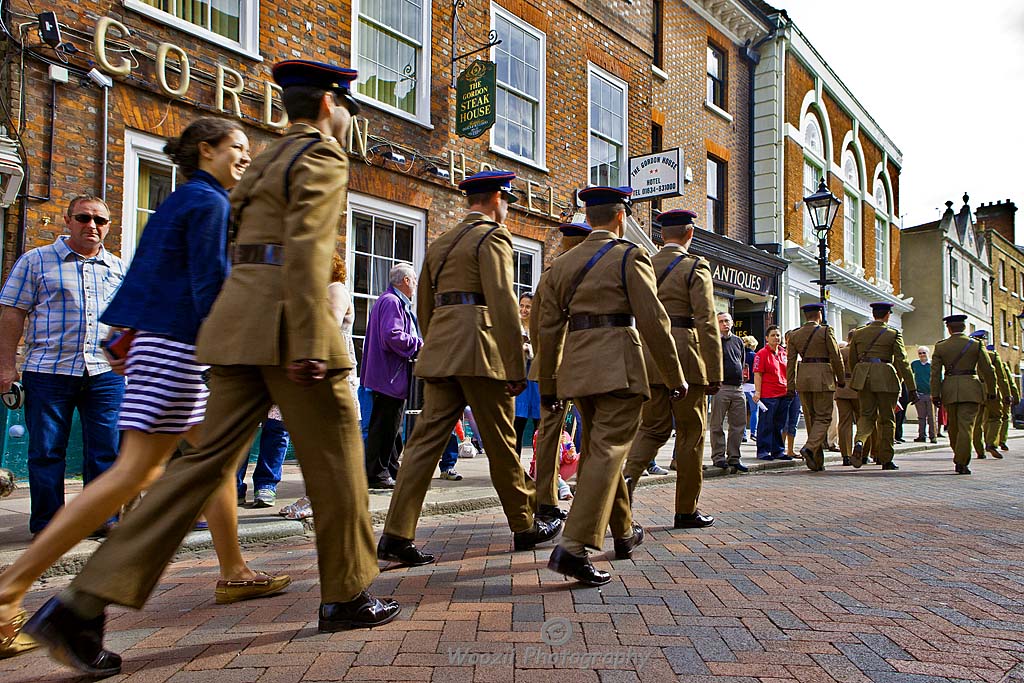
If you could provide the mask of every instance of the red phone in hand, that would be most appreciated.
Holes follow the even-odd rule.
[[[126,357],[137,331],[130,329],[125,329],[113,332],[112,336],[107,339],[102,341],[100,345],[113,360],[121,360]]]

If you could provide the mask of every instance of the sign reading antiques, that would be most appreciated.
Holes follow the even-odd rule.
[[[709,259],[714,282],[746,291],[764,295],[770,293],[773,280],[769,277],[734,266],[725,264],[713,259]]]
[[[680,149],[675,149],[629,158],[629,167],[630,185],[634,190],[632,201],[651,200],[658,198],[680,196],[683,185],[683,179]]]
[[[478,138],[495,124],[496,64],[490,61],[476,60],[458,76],[456,88],[456,135],[467,138]]]

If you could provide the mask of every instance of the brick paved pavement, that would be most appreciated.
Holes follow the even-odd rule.
[[[1024,444],[1014,443],[1007,460],[972,462],[973,477],[954,477],[949,450],[902,456],[900,472],[833,467],[819,475],[800,470],[715,479],[706,486],[701,507],[719,517],[714,528],[696,531],[671,530],[672,487],[656,486],[638,490],[638,516],[649,536],[630,561],[597,562],[616,576],[604,589],[577,588],[543,568],[550,549],[509,555],[510,539],[498,510],[424,519],[420,536],[427,550],[440,554],[438,565],[383,573],[374,589],[400,598],[405,608],[398,621],[380,629],[324,635],[316,634],[317,583],[314,547],[305,540],[248,549],[254,567],[289,572],[297,579],[288,592],[271,599],[218,607],[211,596],[217,563],[211,553],[188,554],[172,565],[145,612],[111,611],[108,645],[125,654],[125,674],[109,680],[152,683],[332,681],[336,680],[572,682],[681,681],[823,681],[899,683],[1024,680]],[[72,680],[71,674],[35,652],[0,663],[0,679],[11,682]],[[67,582],[58,578],[30,594],[29,607],[33,609]],[[541,624],[549,643],[565,634],[563,618],[569,622],[568,643],[553,647],[542,641]]]

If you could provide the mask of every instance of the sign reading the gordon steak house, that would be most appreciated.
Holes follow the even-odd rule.
[[[458,76],[456,88],[456,135],[467,138],[478,138],[495,124],[496,71],[496,63],[477,59]]]

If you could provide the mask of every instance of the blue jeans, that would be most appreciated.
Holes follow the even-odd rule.
[[[454,469],[458,459],[458,453],[459,443],[454,432],[453,432],[443,453],[439,465],[439,471],[444,472]]]
[[[749,420],[749,433],[756,437],[759,417],[759,412],[756,405],[753,400],[753,392],[744,392],[750,417]]]
[[[117,457],[119,442],[117,420],[125,389],[125,379],[110,371],[98,375],[81,377],[24,371],[22,381],[25,391],[25,421],[29,437],[28,462],[31,508],[29,527],[33,535],[42,530],[64,504],[64,482],[69,434],[75,408],[79,413],[83,436],[83,480],[86,485],[109,468]]]
[[[762,398],[761,402],[766,406],[767,410],[761,413],[758,418],[757,433],[757,459],[775,459],[784,453],[783,431],[789,417],[789,413],[792,400],[784,396],[776,398]]]
[[[798,424],[801,413],[801,404],[798,392],[794,392],[794,397],[790,400],[790,404],[788,409],[788,413],[784,428],[784,434],[796,436],[798,429]]]
[[[277,485],[281,480],[283,465],[290,439],[282,421],[268,418],[263,423],[258,456],[253,475],[253,484],[255,492],[261,489],[270,489],[276,492]],[[242,462],[237,474],[237,489],[239,497],[244,497],[247,487],[244,481],[248,463],[247,457]]]

